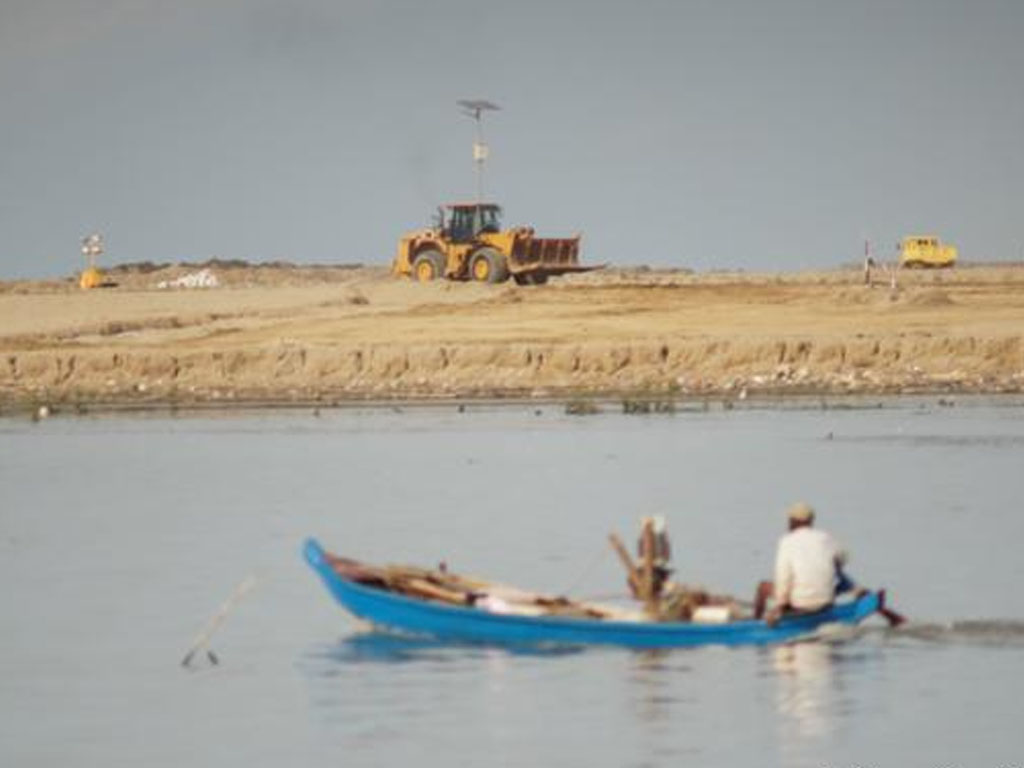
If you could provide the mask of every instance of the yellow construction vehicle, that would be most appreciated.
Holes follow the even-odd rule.
[[[956,246],[940,243],[939,238],[932,236],[910,236],[903,239],[900,245],[900,266],[908,268],[919,267],[951,267],[955,265],[958,254]]]
[[[94,234],[88,236],[82,240],[82,253],[86,260],[86,268],[79,274],[79,284],[81,289],[91,289],[103,286],[105,279],[103,273],[96,267],[96,257],[103,253],[104,248],[102,235]]]
[[[544,284],[550,276],[596,269],[579,265],[580,235],[561,239],[537,238],[530,226],[501,230],[501,207],[491,203],[467,203],[441,206],[434,227],[405,234],[400,240],[392,270],[394,274],[409,276],[421,282],[443,278],[494,283],[501,283],[511,277],[519,284]]]
[[[103,286],[104,282],[104,277],[102,272],[95,266],[89,266],[79,275],[79,284],[81,289],[90,289]]]

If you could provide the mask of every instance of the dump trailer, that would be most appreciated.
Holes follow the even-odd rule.
[[[933,267],[938,268],[955,266],[958,254],[957,247],[941,243],[938,237],[930,236],[911,236],[903,239],[900,245],[900,266],[908,268],[922,267]]]
[[[524,226],[501,230],[501,209],[497,204],[470,203],[441,206],[434,227],[406,234],[400,239],[392,270],[394,274],[408,276],[422,283],[438,279],[465,280],[493,283],[501,283],[512,277],[518,284],[543,284],[552,276],[595,269],[579,264],[580,236],[556,239],[536,237],[533,228]]]

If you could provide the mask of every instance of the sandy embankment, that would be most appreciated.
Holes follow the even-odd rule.
[[[119,287],[84,293],[66,284],[0,284],[0,405],[10,408],[32,403],[331,402],[365,398],[645,396],[660,397],[734,397],[742,393],[1021,392],[1024,388],[1024,269],[1012,267],[902,273],[895,294],[886,283],[867,288],[856,270],[786,275],[691,275],[679,272],[615,271],[555,280],[542,288],[445,283],[421,285],[391,278],[381,269],[297,269],[263,267],[216,270],[221,288],[158,290],[153,285],[183,270],[115,274]]]

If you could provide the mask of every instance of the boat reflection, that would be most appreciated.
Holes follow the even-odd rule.
[[[832,643],[814,641],[789,644],[772,649],[772,665],[777,681],[777,709],[782,716],[780,723],[785,732],[781,741],[785,743],[795,736],[807,739],[817,739],[830,734],[834,728],[841,695],[841,684],[837,674],[837,648]]]
[[[693,653],[691,649],[646,649],[631,651],[630,680],[633,691],[632,701],[634,712],[638,720],[649,724],[672,723],[681,704],[693,702],[695,698],[692,693],[686,694],[680,683],[692,670],[686,661]]]
[[[537,657],[559,657],[581,653],[586,649],[580,646],[548,645],[495,645],[472,643],[406,635],[371,630],[348,635],[335,644],[321,648],[308,654],[311,658],[338,663],[404,663],[422,661],[442,661],[448,658],[479,658],[500,655]]]

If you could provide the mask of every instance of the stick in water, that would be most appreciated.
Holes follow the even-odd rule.
[[[205,648],[207,659],[214,665],[219,664],[219,660],[216,654],[207,647],[214,633],[240,599],[254,587],[257,581],[256,576],[250,575],[240,583],[220,607],[216,614],[210,619],[198,636],[190,649],[181,661],[182,667],[189,667],[196,653]]]

